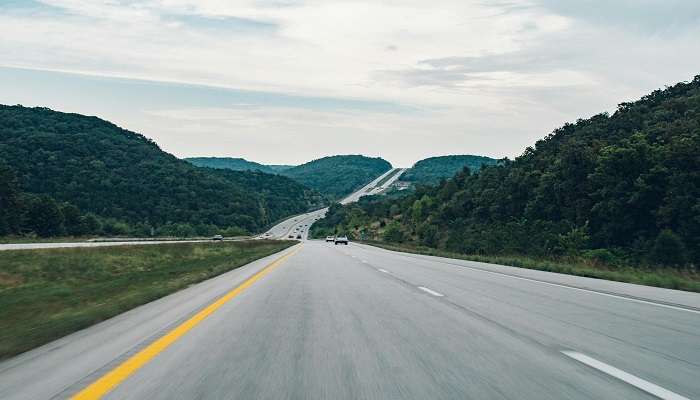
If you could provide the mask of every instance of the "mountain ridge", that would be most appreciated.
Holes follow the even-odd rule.
[[[73,113],[61,113],[47,108],[0,105],[0,163],[4,164],[8,178],[4,190],[21,193],[14,198],[26,200],[25,209],[10,210],[5,209],[5,215],[0,217],[5,231],[18,233],[26,230],[21,221],[7,216],[8,211],[19,213],[30,219],[35,199],[51,210],[68,204],[118,229],[106,233],[128,233],[149,234],[152,230],[172,226],[179,231],[206,232],[229,229],[233,232],[253,232],[278,219],[322,205],[322,196],[285,176],[241,171],[222,172],[197,167],[161,150],[156,143],[142,135],[119,127],[109,121]],[[48,235],[59,231],[39,229]],[[18,182],[11,189],[10,180]]]
[[[603,113],[562,126],[534,144],[513,160],[506,159],[475,174],[466,170],[434,187],[424,187],[405,197],[396,199],[369,199],[347,207],[332,206],[325,221],[319,221],[315,233],[322,235],[330,231],[348,231],[358,237],[424,246],[457,253],[496,255],[524,255],[536,257],[582,257],[589,263],[665,266],[699,265],[700,261],[700,103],[700,75],[689,82],[683,82],[651,93],[634,102],[621,103],[613,114]]]
[[[241,158],[231,157],[187,157],[182,159],[193,164],[199,167],[206,167],[220,169],[227,169],[239,171],[258,171],[271,174],[277,174],[282,171],[293,167],[294,166],[280,165],[267,165]]]

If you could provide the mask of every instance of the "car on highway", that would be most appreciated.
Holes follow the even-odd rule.
[[[337,236],[334,241],[335,245],[341,244],[348,245],[348,241],[349,243],[347,236]]]
[[[223,241],[223,239],[224,239],[222,235],[214,235],[211,239],[211,240],[218,241]]]
[[[296,237],[296,239],[302,239],[302,235],[300,234],[299,233]]]
[[[327,243],[330,242],[335,242],[335,237],[333,236],[327,236],[325,240]]]
[[[289,237],[287,238],[293,239],[294,237],[295,236],[291,234],[287,236]]]

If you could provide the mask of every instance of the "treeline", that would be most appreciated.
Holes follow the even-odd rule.
[[[332,199],[338,199],[350,193],[385,172],[391,169],[391,164],[380,158],[372,158],[359,155],[337,155],[320,158],[298,166],[278,165],[265,165],[239,158],[211,157],[185,158],[185,160],[197,166],[226,170],[247,171],[257,171],[285,176],[290,178]]]
[[[372,158],[359,155],[336,155],[322,158],[278,172],[293,179],[334,199],[338,199],[349,194],[392,168],[391,164],[382,158]]]
[[[450,178],[465,168],[469,169],[473,172],[479,171],[482,165],[492,165],[497,164],[498,160],[483,156],[469,155],[448,155],[428,158],[418,161],[400,177],[400,180],[410,182],[417,184],[430,184],[434,185],[438,183],[443,179]]]
[[[220,157],[191,157],[183,159],[199,167],[205,167],[219,169],[226,169],[238,171],[258,171],[271,174],[275,174],[286,169],[292,168],[292,166],[276,165],[266,165],[251,161],[246,160],[242,158]]]
[[[7,221],[5,231],[15,234],[32,232],[46,237],[75,232],[90,234],[176,234],[185,236],[215,232],[254,232],[286,216],[321,206],[325,200],[321,195],[286,177],[255,172],[221,171],[196,167],[163,151],[154,143],[141,135],[125,130],[98,118],[57,112],[44,108],[27,108],[20,106],[0,106],[0,159],[5,175],[14,177],[14,184],[4,177],[0,183],[4,191],[18,191],[12,202],[3,192],[3,212]],[[32,210],[56,210],[62,215],[52,219],[46,214],[47,221],[63,220],[62,224],[52,224],[52,228],[41,228],[33,224]],[[75,209],[84,223],[74,224]]]
[[[409,196],[397,199],[366,198],[358,204],[343,207],[332,206],[327,218],[314,225],[314,234],[320,236],[332,231],[344,231],[355,237],[426,246],[454,252],[491,255],[518,254],[540,257],[582,257],[610,265],[620,264],[680,266],[697,266],[700,256],[700,75],[692,81],[655,91],[636,102],[620,104],[614,115],[602,114],[561,127],[513,160],[505,160],[497,165],[485,167],[476,175],[467,169],[433,187],[422,187]]]

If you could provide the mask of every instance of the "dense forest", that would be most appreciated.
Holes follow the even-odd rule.
[[[294,166],[278,165],[266,165],[251,161],[246,160],[242,158],[220,157],[191,157],[183,159],[195,165],[201,167],[206,167],[218,169],[227,169],[237,171],[258,171],[270,174],[275,174],[287,169],[291,168]]]
[[[120,128],[99,118],[57,112],[44,108],[27,108],[20,106],[0,106],[0,235],[33,233],[43,236],[95,234],[171,234],[185,236],[218,232],[233,234],[256,231],[273,222],[286,216],[320,206],[324,200],[318,193],[286,177],[255,172],[229,171],[199,168],[162,151],[156,144],[143,136]]]
[[[396,199],[367,198],[357,204],[344,207],[333,205],[327,218],[314,225],[314,235],[321,236],[333,231],[344,231],[356,237],[425,246],[461,253],[494,255],[515,254],[543,257],[578,256],[613,264],[621,262],[645,265],[670,266],[697,265],[700,260],[700,75],[692,81],[656,91],[635,102],[622,103],[612,115],[604,113],[563,126],[525,150],[522,156],[485,167],[476,175],[467,169],[433,187],[423,187],[407,197]]]
[[[472,155],[449,155],[427,158],[417,162],[400,177],[401,181],[411,182],[415,184],[437,184],[443,179],[450,178],[465,168],[469,168],[473,172],[478,171],[482,165],[494,165],[499,161],[488,157]]]
[[[283,175],[293,179],[332,198],[337,199],[354,191],[377,177],[392,168],[390,163],[380,158],[372,158],[359,155],[336,155],[315,160],[280,172]]]
[[[337,199],[348,194],[390,169],[392,165],[380,158],[371,158],[359,155],[337,155],[314,160],[298,166],[276,165],[265,165],[239,158],[211,157],[186,158],[185,160],[196,166],[241,171],[258,171],[286,176],[333,199]]]

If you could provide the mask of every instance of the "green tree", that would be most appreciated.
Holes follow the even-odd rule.
[[[325,199],[322,195],[287,177],[256,172],[200,168],[162,151],[155,143],[141,135],[125,130],[99,118],[56,112],[48,109],[0,105],[0,154],[4,164],[11,166],[12,174],[22,179],[20,183],[10,176],[6,167],[0,168],[0,192],[0,201],[9,203],[0,207],[0,228],[4,233],[33,230],[34,226],[30,227],[19,226],[17,221],[9,221],[12,216],[24,215],[27,204],[14,203],[7,194],[19,192],[50,197],[60,204],[68,203],[78,208],[81,213],[93,213],[105,222],[104,230],[115,231],[114,221],[129,225],[116,230],[131,233],[142,233],[145,226],[159,227],[167,224],[212,225],[218,228],[239,227],[249,232],[260,230],[271,222],[324,205]],[[66,215],[66,229],[76,233],[75,214]]]
[[[63,217],[57,203],[51,198],[47,196],[33,196],[28,199],[28,203],[25,215],[24,225],[26,229],[42,237],[59,236],[62,232]]]
[[[651,253],[651,260],[662,265],[676,266],[683,265],[686,260],[685,254],[686,254],[685,246],[679,236],[669,229],[665,229],[660,232],[655,240]]]
[[[13,233],[17,233],[19,222],[19,211],[20,203],[18,182],[15,173],[6,165],[0,162],[0,235],[5,235]]]
[[[80,217],[80,234],[97,234],[102,231],[102,227],[100,222],[98,218],[92,213],[88,213]]]
[[[77,207],[71,204],[67,203],[63,203],[60,207],[60,211],[63,217],[63,224],[65,232],[69,235],[76,236],[84,234],[83,229],[81,222],[81,213]]]
[[[400,226],[397,222],[393,222],[388,224],[385,229],[383,234],[383,238],[385,241],[392,242],[401,243],[405,241],[405,236],[402,231]]]
[[[462,252],[500,254],[525,254],[540,257],[568,255],[589,257],[605,263],[604,258],[640,263],[647,261],[676,266],[700,264],[700,107],[700,75],[691,82],[684,82],[651,93],[634,102],[621,104],[612,115],[605,113],[564,125],[526,149],[523,154],[513,160],[503,159],[472,174],[468,169],[433,187],[417,186],[415,192],[404,196],[365,200],[345,208],[360,207],[368,217],[359,228],[377,238],[394,241],[403,240]],[[339,209],[329,213],[335,224],[346,223],[346,210]],[[382,222],[387,224],[382,232]]]

